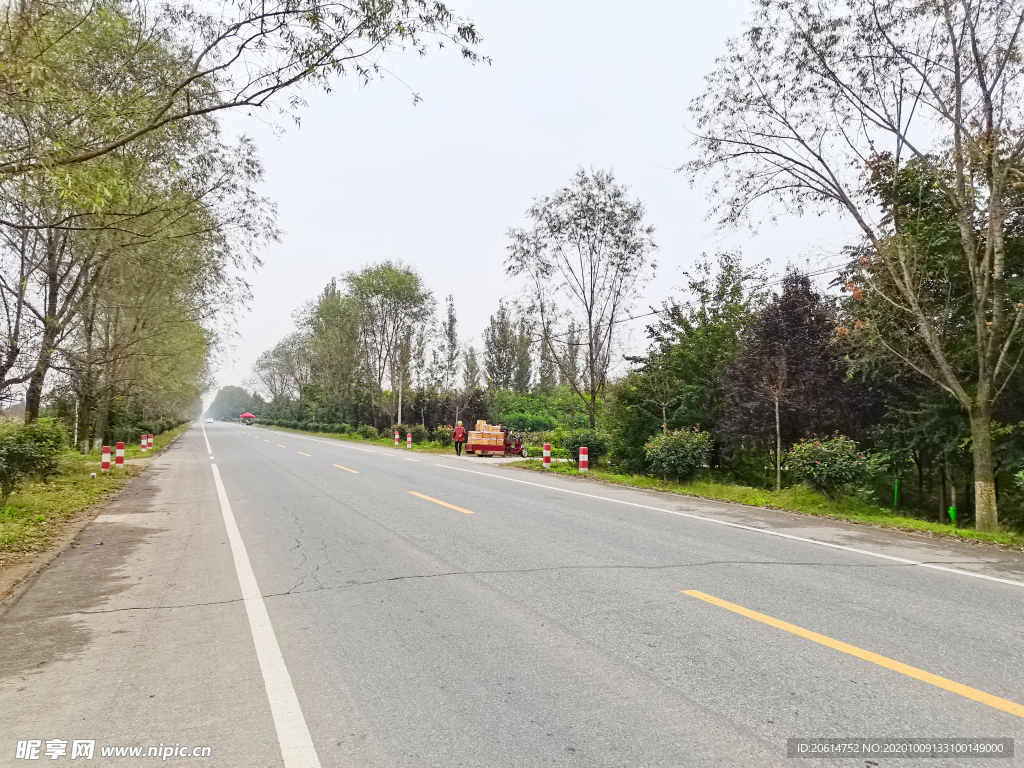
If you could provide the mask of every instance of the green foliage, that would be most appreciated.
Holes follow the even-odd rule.
[[[872,473],[871,461],[858,448],[853,440],[838,434],[826,439],[812,440],[801,439],[789,452],[787,463],[794,477],[831,498],[835,499],[868,480]]]
[[[707,461],[712,448],[712,438],[709,432],[691,429],[662,432],[651,438],[645,445],[645,454],[654,475],[663,479],[680,480],[690,479]]]
[[[442,448],[450,447],[453,443],[453,439],[452,437],[454,429],[452,426],[446,425],[441,425],[434,431],[434,440],[437,441]]]
[[[409,431],[412,436],[412,442],[415,444],[419,444],[425,442],[428,437],[428,430],[423,426],[418,424],[411,427]]]
[[[378,436],[378,430],[371,425],[363,424],[357,428],[356,433],[361,437],[365,439],[376,439]]]
[[[67,433],[62,423],[56,419],[43,417],[20,429],[20,440],[28,452],[36,457],[36,465],[31,471],[40,477],[44,483],[59,468],[61,457],[67,446],[68,438]]]
[[[604,456],[608,455],[612,445],[611,438],[605,433],[598,430],[582,429],[573,432],[565,439],[562,446],[574,462],[579,463],[579,448],[588,447],[589,463],[597,464]]]

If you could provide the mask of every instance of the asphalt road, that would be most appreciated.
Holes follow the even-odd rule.
[[[614,487],[466,461],[224,424],[191,428],[97,518],[0,618],[0,766],[37,764],[17,757],[17,742],[37,739],[47,765],[69,760],[73,740],[96,740],[93,765],[127,765],[165,760],[101,756],[102,746],[210,747],[210,757],[167,756],[166,763],[226,766],[761,766],[794,765],[786,752],[789,737],[1011,737],[1017,756],[980,765],[1024,765],[1024,556],[987,547],[954,544],[794,515]],[[903,765],[879,754],[841,759],[796,759],[796,765]],[[49,740],[67,741],[68,754],[49,761],[43,752]],[[978,765],[972,758],[927,759],[925,766]]]

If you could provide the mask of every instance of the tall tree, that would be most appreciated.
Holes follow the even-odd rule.
[[[483,338],[484,346],[483,355],[488,387],[492,389],[513,389],[517,364],[517,342],[516,323],[510,307],[501,299],[497,310],[490,318],[488,326],[484,329]]]
[[[533,224],[529,229],[510,229],[506,274],[526,277],[530,305],[539,317],[542,341],[561,371],[563,379],[587,405],[591,427],[595,427],[598,402],[616,355],[622,325],[639,294],[638,289],[653,275],[653,227],[644,223],[644,205],[628,196],[628,188],[619,185],[610,171],[587,171],[579,168],[569,185],[550,196],[537,198],[527,212]],[[583,353],[583,381],[572,375],[575,354]],[[568,337],[572,327],[578,328],[581,338],[579,345]]]
[[[828,403],[839,401],[842,374],[836,364],[837,354],[834,343],[836,324],[829,307],[812,288],[808,277],[791,270],[785,276],[780,294],[768,303],[752,327],[748,342],[730,377],[735,394],[732,412],[732,426],[739,431],[754,435],[770,431],[774,433],[775,489],[781,489],[781,472],[784,436],[787,446],[802,432],[820,430],[827,421]]]
[[[884,298],[902,330],[898,337],[877,334],[896,359],[953,395],[971,419],[977,528],[995,531],[998,521],[993,466],[992,417],[994,404],[1014,374],[1024,347],[1024,290],[1007,270],[1007,235],[1019,216],[1018,187],[1024,166],[1024,42],[1024,11],[1015,0],[943,0],[925,5],[912,0],[758,0],[754,20],[740,39],[731,40],[701,96],[690,105],[697,124],[699,158],[686,167],[695,176],[714,174],[710,189],[725,223],[741,222],[761,201],[773,201],[794,212],[829,208],[846,213],[859,228],[871,253],[863,268],[864,289]],[[891,165],[894,185],[912,164],[941,194],[957,229],[957,258],[947,265],[967,287],[974,363],[964,371],[955,364],[958,344],[944,331],[944,315],[934,299],[931,274],[912,217],[907,217],[893,188],[887,193],[870,176],[879,163]]]

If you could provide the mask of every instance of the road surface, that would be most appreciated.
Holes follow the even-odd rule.
[[[988,547],[954,544],[794,515],[602,485],[468,461],[219,423],[190,428],[111,504],[0,618],[0,766],[37,764],[17,755],[34,739],[46,765],[70,761],[73,741],[96,742],[92,765],[154,764],[303,768],[307,766],[793,766],[786,745],[790,737],[1004,737],[1016,739],[1016,756],[980,765],[1024,765],[1024,556]],[[796,765],[902,765],[886,755],[796,760]],[[102,748],[178,749],[165,759],[102,756]],[[975,760],[944,756],[925,765],[978,765]]]

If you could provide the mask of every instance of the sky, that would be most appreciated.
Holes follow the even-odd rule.
[[[709,204],[700,186],[675,170],[692,157],[688,102],[698,95],[728,37],[738,34],[749,15],[748,0],[602,2],[598,0],[452,0],[455,12],[473,19],[484,39],[480,49],[493,63],[470,65],[452,47],[421,58],[416,54],[391,55],[382,63],[390,74],[364,87],[352,79],[338,81],[331,93],[305,90],[299,125],[281,122],[277,131],[267,122],[273,115],[234,115],[227,128],[255,138],[267,167],[263,193],[276,202],[283,236],[262,254],[263,266],[246,274],[253,295],[247,312],[235,318],[235,335],[227,353],[218,361],[217,386],[243,384],[256,357],[292,330],[294,310],[317,295],[331,278],[384,259],[401,259],[417,269],[440,303],[453,295],[462,339],[481,347],[482,332],[501,298],[515,298],[523,287],[503,275],[508,228],[526,225],[525,212],[534,197],[555,192],[580,166],[608,169],[644,203],[656,233],[658,271],[633,311],[639,315],[679,292],[684,272],[706,252],[740,248],[748,265],[767,260],[770,274],[781,274],[787,264],[816,268],[835,262],[840,248],[857,238],[852,225],[834,216],[785,218],[752,231],[722,232],[707,218]],[[643,322],[636,321],[627,342],[635,353],[644,348]]]

